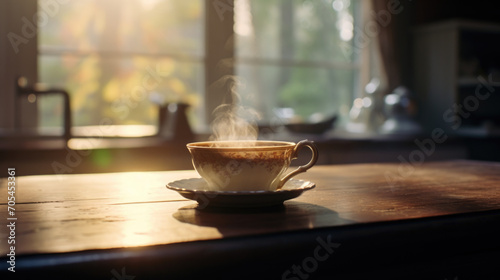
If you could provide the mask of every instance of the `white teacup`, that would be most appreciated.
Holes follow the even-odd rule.
[[[258,141],[214,141],[198,142],[187,144],[187,148],[191,154],[193,165],[196,170],[207,183],[210,190],[219,191],[254,191],[261,190],[272,191],[280,189],[289,179],[299,173],[304,172],[310,168],[316,163],[318,156],[318,152],[316,147],[312,141],[304,140],[296,144],[292,142],[274,141]],[[298,168],[284,176],[283,175],[290,165],[292,159],[297,158],[298,152],[304,146],[309,148],[312,152],[311,160],[305,165]]]

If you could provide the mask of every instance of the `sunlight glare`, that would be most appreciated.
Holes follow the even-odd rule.
[[[142,5],[146,10],[150,10],[150,9],[154,8],[157,3],[161,2],[161,0],[141,0]]]
[[[250,3],[246,0],[237,0],[233,3],[235,3],[235,19],[234,30],[238,35],[243,36],[250,36],[254,33],[252,21],[252,15],[250,11]]]

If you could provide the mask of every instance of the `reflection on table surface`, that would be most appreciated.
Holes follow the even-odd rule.
[[[450,225],[433,219],[456,219],[454,226],[463,226],[460,231],[469,233],[471,225],[480,230],[486,224],[474,224],[497,219],[500,206],[500,164],[469,161],[450,161],[411,166],[399,164],[368,164],[316,166],[297,178],[313,181],[317,186],[279,207],[248,209],[232,209],[200,208],[195,201],[185,199],[176,192],[166,188],[167,182],[187,178],[198,177],[195,171],[135,172],[98,174],[27,176],[16,177],[16,256],[34,258],[40,254],[66,253],[77,254],[88,252],[111,252],[118,249],[122,257],[139,249],[159,257],[179,251],[167,249],[184,246],[180,255],[206,257],[215,251],[230,253],[234,248],[226,244],[239,244],[241,250],[251,251],[260,246],[272,254],[274,246],[278,246],[283,238],[295,238],[297,248],[316,243],[314,236],[337,232],[338,239],[345,239],[343,245],[356,240],[364,244],[364,236],[373,231],[375,239],[399,233],[384,242],[395,242],[411,232],[420,232],[426,239],[438,234],[432,229]],[[9,233],[4,226],[0,233],[4,244]],[[3,193],[7,193],[7,179],[3,178],[0,187]],[[7,246],[0,246],[0,254],[4,256],[9,252]],[[7,213],[7,202],[0,205],[1,212]],[[470,219],[471,214],[484,218]],[[488,224],[494,233],[496,228]],[[388,232],[383,226],[392,228]]]

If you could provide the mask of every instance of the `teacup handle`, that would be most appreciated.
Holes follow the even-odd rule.
[[[302,140],[296,144],[292,153],[291,160],[295,159],[298,157],[298,153],[304,146],[309,148],[311,150],[312,154],[311,160],[305,165],[299,167],[282,178],[279,183],[277,188],[278,190],[282,188],[286,182],[294,176],[300,173],[305,172],[310,168],[317,162],[318,156],[318,151],[313,141],[306,140]]]

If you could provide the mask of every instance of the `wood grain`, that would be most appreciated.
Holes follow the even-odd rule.
[[[474,161],[449,161],[424,164],[420,166],[397,164],[369,164],[316,166],[297,177],[315,182],[318,187],[293,200],[285,202],[284,207],[257,211],[197,211],[195,202],[184,199],[176,192],[166,189],[165,185],[171,181],[185,178],[198,177],[195,171],[140,172],[72,175],[50,175],[17,177],[16,210],[16,254],[59,253],[98,249],[123,248],[180,243],[191,241],[210,240],[303,230],[380,222],[396,221],[500,209],[500,164]],[[5,220],[7,209],[7,181],[3,178],[0,185],[0,211]],[[0,231],[0,244],[6,244],[7,230],[4,225]],[[4,256],[8,252],[6,246],[0,246],[0,254]]]

